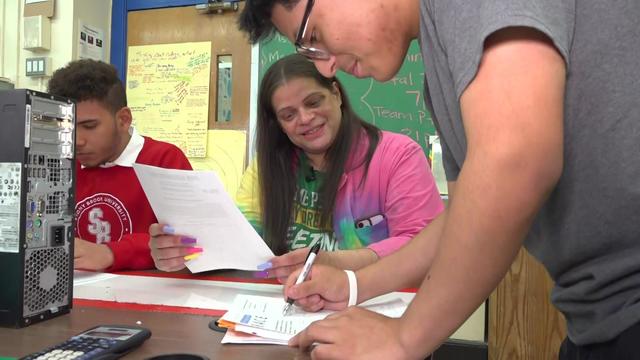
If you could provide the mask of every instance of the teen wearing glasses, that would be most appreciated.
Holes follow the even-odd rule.
[[[322,251],[316,261],[342,269],[359,269],[397,250],[439,214],[444,208],[424,153],[420,146],[405,135],[383,131],[365,122],[354,113],[338,79],[323,77],[306,57],[294,54],[277,61],[266,72],[259,89],[257,135],[257,162],[247,170],[237,196],[239,208],[278,256],[262,266],[269,276],[284,278],[303,263],[308,252],[307,247],[320,243]],[[151,248],[156,265],[160,270],[173,271],[183,268],[189,248],[181,244],[180,236],[166,234],[160,224],[151,226]]]
[[[333,76],[338,70],[384,82],[398,72],[411,40],[419,40],[425,69],[425,99],[441,136],[450,197],[448,209],[410,243],[390,256],[356,272],[360,300],[409,285],[422,284],[419,293],[401,319],[391,319],[355,308],[312,325],[292,341],[292,345],[307,347],[313,344],[313,359],[364,358],[406,359],[428,355],[472,313],[502,278],[522,244],[545,265],[555,283],[552,300],[567,319],[568,333],[560,353],[561,359],[637,359],[637,340],[640,336],[640,233],[636,216],[640,211],[640,160],[636,143],[640,129],[640,81],[638,26],[640,2],[629,0],[612,1],[582,0],[393,0],[247,0],[239,23],[255,42],[276,29],[298,45],[298,51],[311,58],[324,76]],[[304,303],[306,294],[343,308],[348,288],[345,274],[316,267],[313,279],[288,290],[287,295]],[[320,50],[303,50],[300,45]]]
[[[309,0],[306,7],[302,20],[302,23],[296,36],[294,44],[297,52],[302,55],[310,59],[319,60],[327,60],[330,58],[330,54],[324,49],[313,47],[313,44],[317,43],[317,39],[315,33],[311,32],[307,39],[308,20],[314,4],[314,0]],[[309,46],[304,45],[305,41],[312,45]]]

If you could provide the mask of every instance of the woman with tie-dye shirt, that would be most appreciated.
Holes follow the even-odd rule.
[[[337,78],[328,79],[319,74],[312,62],[299,55],[290,55],[274,63],[265,74],[259,92],[257,135],[257,159],[246,172],[236,198],[238,207],[277,256],[261,266],[269,276],[284,278],[304,262],[309,247],[320,241],[322,250],[317,261],[345,269],[361,268],[398,249],[434,219],[444,208],[424,153],[418,144],[405,135],[382,131],[359,118],[353,111]],[[150,244],[156,265],[161,270],[173,271],[183,268],[188,249],[178,235],[164,234],[161,224],[151,226],[152,239]]]
[[[360,119],[351,108],[345,93],[337,79],[327,79],[321,76],[311,62],[299,55],[290,55],[275,63],[264,76],[259,94],[257,134],[257,161],[251,164],[244,176],[236,197],[238,207],[278,256],[262,266],[272,276],[284,277],[304,261],[309,247],[320,241],[322,251],[318,260],[345,269],[360,268],[398,249],[436,217],[444,208],[424,153],[419,145],[405,135],[382,131]]]

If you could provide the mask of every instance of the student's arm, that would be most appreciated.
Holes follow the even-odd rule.
[[[110,271],[114,271],[127,269],[134,270],[142,270],[154,268],[154,263],[150,253],[149,242],[150,236],[146,233],[134,233],[125,235],[119,241],[107,243],[106,246],[112,251],[114,260],[112,265],[105,270]]]
[[[98,244],[76,237],[74,241],[74,269],[97,271],[101,271],[109,267],[113,264],[114,258],[113,254],[109,247],[103,244]]]
[[[320,358],[339,353],[346,357],[366,357],[374,350],[378,356],[388,355],[416,358],[429,354],[453,332],[488,296],[510,266],[536,213],[560,177],[563,163],[563,103],[565,79],[565,65],[562,58],[547,38],[531,29],[512,28],[500,31],[488,38],[480,66],[475,78],[460,99],[468,145],[467,156],[455,186],[455,195],[449,205],[442,230],[442,238],[437,255],[414,300],[400,320],[377,317],[361,311],[353,310],[313,324],[292,341],[293,345],[307,347],[315,342],[326,343],[314,348],[314,357]],[[394,327],[398,330],[390,334],[385,330]]]
[[[74,268],[79,269],[97,271],[115,271],[127,269],[138,270],[152,269],[154,266],[153,260],[150,255],[149,242],[149,235],[145,233],[125,234],[119,241],[115,241],[104,244],[99,244],[84,240],[76,237],[74,241]]]
[[[447,182],[448,194],[448,201],[451,202],[453,198],[455,192],[455,188],[456,182],[454,181],[449,181]]]
[[[420,323],[420,329],[413,335],[404,330],[402,339],[421,352],[430,352],[462,323],[492,291],[509,268],[537,212],[559,179],[563,164],[563,105],[565,78],[565,63],[549,40],[540,33],[529,29],[513,29],[495,34],[487,40],[487,47],[476,78],[469,86],[461,98],[461,108],[468,140],[467,159],[458,179],[455,198],[450,207],[450,217],[445,225],[441,249],[415,300],[415,306],[411,306],[403,318],[403,328],[407,330]]]

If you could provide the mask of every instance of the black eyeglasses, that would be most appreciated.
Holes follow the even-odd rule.
[[[304,38],[307,28],[309,17],[314,4],[314,0],[308,0],[308,1],[296,39],[295,44],[296,51],[300,54],[314,60],[326,60],[330,58],[330,54],[325,50],[313,47],[303,45],[302,41]]]

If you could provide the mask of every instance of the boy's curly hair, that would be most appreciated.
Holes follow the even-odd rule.
[[[55,71],[48,83],[48,93],[59,96],[71,98],[79,102],[90,100],[95,100],[101,103],[114,114],[123,107],[127,106],[126,92],[122,81],[118,78],[117,71],[112,65],[99,61],[88,59],[82,59],[68,63],[66,66]]]
[[[281,4],[285,9],[290,10],[298,4],[300,0],[246,0],[245,5],[238,19],[238,25],[240,30],[248,33],[250,42],[254,44],[263,39],[267,39],[271,38],[276,30],[271,20],[272,11],[274,4]]]

